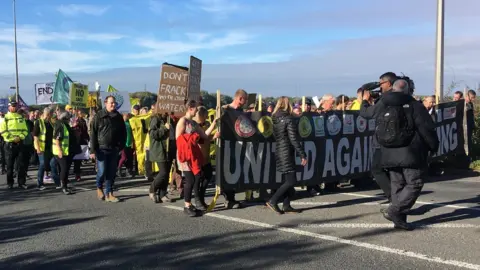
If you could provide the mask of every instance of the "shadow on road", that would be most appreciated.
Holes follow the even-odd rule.
[[[38,214],[30,214],[31,211],[27,210],[28,211],[22,211],[11,214],[0,216],[0,244],[2,244],[26,240],[39,234],[55,230],[61,227],[95,220],[103,217],[100,216],[81,218],[63,218],[68,211],[63,211]],[[0,269],[5,269],[1,265]]]
[[[0,262],[0,269],[73,269],[82,270],[105,269],[240,269],[273,269],[277,266],[283,266],[286,260],[297,260],[303,263],[318,259],[319,254],[336,249],[330,245],[320,246],[318,241],[306,239],[277,240],[263,241],[259,243],[258,238],[266,233],[269,229],[259,229],[255,230],[241,231],[231,233],[197,237],[188,236],[162,235],[158,231],[145,236],[145,234],[126,239],[110,239],[77,246],[73,248],[59,252],[33,252],[9,257]]]

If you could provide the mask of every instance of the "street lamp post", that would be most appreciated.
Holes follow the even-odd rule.
[[[444,0],[437,0],[437,19],[436,42],[436,63],[435,80],[435,84],[436,104],[442,102],[444,97],[443,89],[444,85],[444,36]]]
[[[17,1],[13,0],[13,9],[14,27],[14,52],[15,58],[16,76],[16,102],[19,102],[19,85],[18,66],[17,47],[17,39],[16,20],[16,2]]]

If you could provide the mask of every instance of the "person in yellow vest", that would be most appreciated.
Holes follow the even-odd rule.
[[[34,142],[34,147],[39,159],[39,165],[37,173],[37,184],[39,190],[45,190],[44,181],[45,171],[52,171],[52,175],[58,190],[60,188],[60,184],[57,173],[56,168],[55,160],[53,157],[52,149],[53,137],[53,125],[51,122],[53,109],[48,107],[44,109],[43,114],[41,118],[35,121],[33,130]]]
[[[71,117],[69,112],[61,112],[58,117],[53,129],[52,150],[54,156],[60,168],[60,174],[59,172],[60,179],[62,186],[62,190],[65,195],[73,194],[72,190],[68,186],[68,182],[69,170],[73,160],[73,156],[72,149],[73,151],[72,143],[75,143],[74,135],[70,126],[69,127],[70,117]]]
[[[357,88],[357,99],[353,101],[352,106],[351,104],[350,110],[360,110],[363,99],[364,101],[364,96],[367,101],[370,97],[370,91],[365,90],[364,92],[363,88],[359,88],[358,90]]]
[[[28,188],[26,184],[26,174],[27,168],[25,168],[24,157],[23,141],[27,135],[28,131],[24,117],[17,113],[17,102],[11,101],[8,108],[9,112],[5,116],[4,120],[0,123],[0,133],[4,139],[5,143],[5,151],[7,170],[7,184],[9,189],[13,189],[14,179],[14,171],[15,161],[17,162],[18,168],[17,179],[19,188],[26,189]]]

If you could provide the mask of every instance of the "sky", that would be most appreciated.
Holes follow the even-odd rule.
[[[60,68],[74,80],[93,86],[97,80],[105,90],[109,83],[121,91],[158,90],[161,63],[166,62],[187,66],[191,54],[203,60],[202,89],[214,92],[217,88],[229,95],[239,88],[269,96],[314,96],[328,93],[354,95],[357,88],[365,82],[377,80],[382,73],[389,71],[406,74],[414,80],[419,94],[433,94],[435,61],[436,0],[334,0],[304,0],[300,1],[278,0],[95,0],[16,0],[19,74],[20,93],[28,103],[34,102],[34,84],[54,81],[54,74]],[[465,86],[474,87],[480,80],[480,33],[478,29],[480,0],[445,0],[445,87],[454,79],[461,91]],[[0,95],[4,95],[15,82],[15,69],[12,1],[1,0],[0,8]]]

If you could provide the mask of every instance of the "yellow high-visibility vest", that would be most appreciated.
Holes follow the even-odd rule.
[[[8,112],[5,116],[4,121],[0,122],[0,133],[3,137],[6,142],[13,142],[15,137],[19,137],[23,141],[28,134],[28,131],[25,119],[22,115],[14,112]]]
[[[69,133],[67,128],[66,128],[65,124],[62,124],[63,128],[63,138],[61,142],[62,155],[64,156],[68,156],[69,154]],[[52,141],[52,150],[54,155],[57,156],[58,156],[59,151],[56,143],[56,140],[55,137]]]

